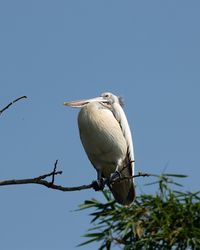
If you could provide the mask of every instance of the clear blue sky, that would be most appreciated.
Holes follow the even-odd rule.
[[[68,186],[87,184],[96,178],[95,170],[91,166],[80,143],[77,126],[77,118],[78,110],[68,108],[61,105],[64,101],[97,96],[102,92],[109,91],[123,96],[126,104],[125,109],[133,133],[136,159],[136,171],[141,171],[159,174],[166,168],[166,172],[182,173],[190,176],[184,181],[185,189],[193,191],[199,190],[199,182],[200,170],[199,166],[200,118],[199,114],[200,102],[200,1],[173,1],[87,1],[59,1],[41,0],[27,1],[1,0],[0,5],[0,107],[4,106],[14,99],[22,95],[28,95],[28,100],[22,100],[5,112],[0,118],[0,179],[23,178],[37,176],[51,171],[55,160],[59,159],[59,168],[64,171],[62,176],[56,178],[56,183]],[[63,193],[46,189],[41,186],[12,186],[0,188],[1,206],[0,220],[1,250],[58,250],[75,249],[76,245],[83,241],[81,237],[89,226],[89,218],[86,212],[73,212],[81,202],[92,197],[101,199],[102,195],[91,190],[79,192]],[[137,192],[146,191],[144,185],[152,179],[137,179]],[[95,249],[98,245],[92,245],[81,249]]]

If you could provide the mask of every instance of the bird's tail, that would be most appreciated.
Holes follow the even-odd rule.
[[[135,191],[134,184],[132,180],[133,179],[124,179],[126,180],[118,181],[117,181],[110,186],[110,189],[114,197],[117,202],[123,205],[129,205],[134,201],[135,195]]]
[[[132,164],[134,164],[134,162],[130,161],[128,153],[127,156],[124,161],[123,165],[120,171],[120,174],[122,178],[122,180],[119,180],[111,184],[110,187],[109,187],[114,197],[117,202],[123,205],[129,205],[134,201],[135,197],[135,189],[134,185],[133,180],[131,177],[133,173],[132,172],[133,168]],[[127,179],[123,179],[123,177],[127,177]]]

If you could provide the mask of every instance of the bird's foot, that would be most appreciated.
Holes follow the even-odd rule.
[[[104,179],[102,178],[99,179],[92,182],[92,186],[95,191],[100,191],[101,190],[102,191],[104,189],[105,185]]]
[[[121,178],[121,174],[117,169],[115,172],[111,174],[109,180],[109,184],[111,184],[117,180]]]

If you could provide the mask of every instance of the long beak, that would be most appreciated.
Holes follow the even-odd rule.
[[[67,106],[78,108],[80,108],[88,104],[88,103],[95,102],[105,102],[105,99],[102,97],[94,97],[96,98],[89,99],[79,100],[68,102],[64,102],[64,105]]]

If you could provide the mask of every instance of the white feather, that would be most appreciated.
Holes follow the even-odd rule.
[[[116,102],[112,103],[113,113],[118,122],[119,122],[123,133],[126,141],[127,142],[128,150],[130,158],[131,163],[132,161],[132,166],[133,174],[134,176],[134,151],[133,147],[132,136],[130,128],[125,114],[120,104]]]

